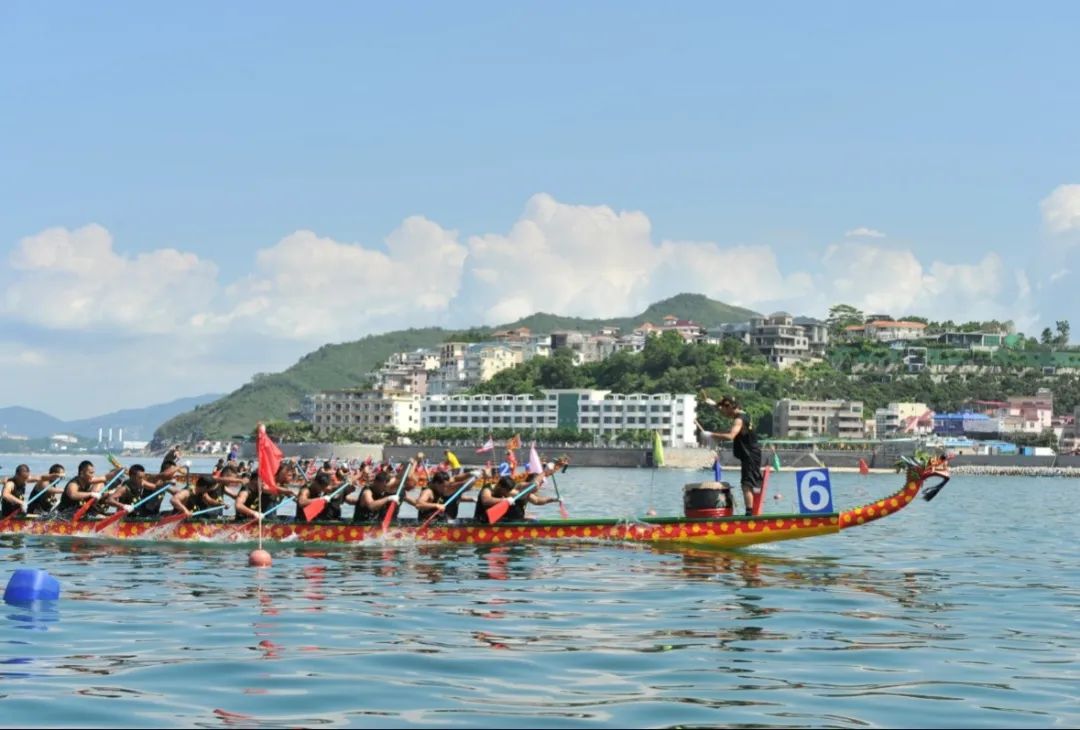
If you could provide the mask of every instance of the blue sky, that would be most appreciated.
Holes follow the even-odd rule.
[[[779,3],[416,3],[229,3],[8,3],[0,4],[0,167],[0,253],[15,284],[0,302],[0,405],[20,403],[67,417],[240,385],[254,372],[280,369],[317,345],[414,324],[464,325],[541,309],[581,315],[631,314],[655,299],[689,289],[761,310],[783,307],[818,316],[834,300],[939,317],[1008,316],[1029,330],[1080,314],[1075,258],[1080,247],[1080,99],[1074,54],[1080,5]],[[121,359],[102,380],[110,392],[88,395],[83,366],[61,364],[71,342],[93,358]],[[517,279],[538,267],[575,272],[569,280],[517,292]],[[140,355],[177,340],[186,344],[165,369],[140,363]],[[431,284],[401,288],[426,268]],[[69,287],[86,299],[64,308]],[[64,266],[78,251],[86,258],[79,266]]]

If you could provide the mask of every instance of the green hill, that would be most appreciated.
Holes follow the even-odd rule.
[[[177,416],[164,423],[154,434],[157,441],[186,440],[190,438],[227,438],[251,432],[256,422],[282,419],[299,408],[305,395],[323,390],[363,386],[371,373],[394,352],[437,346],[443,342],[459,338],[469,340],[492,330],[488,328],[455,332],[438,328],[404,330],[369,336],[354,342],[326,345],[300,359],[297,363],[281,373],[256,375],[248,384],[218,400]],[[654,304],[636,317],[608,319],[585,319],[538,313],[495,329],[527,327],[537,334],[562,329],[592,331],[602,326],[617,326],[625,332],[646,321],[658,324],[666,314],[692,320],[706,327],[713,327],[723,323],[744,321],[757,314],[749,310],[730,306],[698,294],[681,294]]]
[[[721,324],[746,321],[759,314],[755,311],[729,305],[710,299],[704,295],[684,293],[655,303],[637,316],[607,319],[584,319],[544,313],[537,313],[504,326],[503,328],[527,327],[534,332],[549,332],[557,330],[579,330],[592,331],[604,326],[619,327],[623,332],[627,332],[647,321],[658,325],[667,314],[691,320],[707,328],[715,327]]]

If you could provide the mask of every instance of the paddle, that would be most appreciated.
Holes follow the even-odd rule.
[[[0,520],[0,527],[15,517],[21,512],[27,514],[30,506],[35,500],[50,489],[54,488],[62,481],[64,477],[59,477],[46,487],[30,497],[24,505],[22,510],[16,510]]]
[[[473,476],[466,481],[447,501],[443,503],[444,507],[452,503],[466,491],[469,489],[477,477]],[[435,510],[425,521],[420,527],[419,530],[423,530],[440,514],[441,510]]]
[[[72,525],[78,522],[85,515],[101,496],[105,494],[120,477],[124,475],[123,467],[103,486],[101,490],[94,492],[90,497],[85,500],[83,505],[76,511],[71,520]],[[115,463],[114,458],[110,456],[110,461]]]
[[[160,527],[165,525],[183,521],[183,520],[212,512],[224,509],[226,505],[222,504],[207,508],[188,514],[180,513],[167,516],[159,521],[156,527]]]
[[[315,519],[325,508],[328,502],[333,499],[352,483],[347,477],[342,484],[327,497],[321,497],[311,501],[306,506],[302,508],[305,519],[309,522]]]
[[[495,505],[488,509],[486,513],[490,524],[494,524],[500,520],[506,514],[510,507],[520,499],[539,486],[539,481],[523,490],[511,499],[503,499]]]
[[[101,531],[112,524],[149,502],[175,484],[175,482],[168,482],[156,491],[132,505],[131,512],[121,509],[118,510],[95,526],[95,531]]]
[[[382,523],[382,529],[385,533],[389,526],[397,509],[407,484],[408,477],[414,463],[411,460],[407,465],[401,478],[401,482],[397,491],[396,500],[392,502],[387,506],[387,510]]]
[[[568,512],[562,500],[556,480],[553,472],[551,476],[558,502],[561,516],[563,520],[568,520],[569,516]]]
[[[286,504],[295,501],[296,497],[292,496],[285,499],[267,510],[266,512],[262,513],[262,517],[265,518]],[[230,535],[238,533],[259,522],[260,517],[256,517],[240,525],[234,529]]]

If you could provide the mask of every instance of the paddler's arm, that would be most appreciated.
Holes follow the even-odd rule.
[[[728,432],[711,432],[704,429],[696,420],[695,423],[705,436],[725,440],[733,440],[741,431],[743,423],[742,417],[738,416],[734,419],[732,427]]]
[[[435,498],[433,490],[429,488],[425,488],[420,493],[416,499],[414,506],[419,510],[435,510],[442,511],[445,509],[445,505],[431,501]]]
[[[171,501],[173,509],[178,512],[182,513],[186,516],[190,516],[192,512],[186,505],[186,501],[192,496],[192,492],[188,489],[185,488],[173,495]]]
[[[91,490],[84,491],[80,489],[77,481],[72,481],[64,488],[67,492],[69,499],[74,502],[82,502],[90,498],[99,496],[99,492],[95,491],[91,488]]]
[[[490,488],[484,487],[478,495],[478,500],[484,508],[489,508],[499,503],[503,498],[496,497]]]
[[[555,496],[543,496],[538,494],[535,489],[526,496],[527,501],[531,504],[539,506],[554,503],[559,501]]]
[[[250,519],[254,519],[258,517],[259,513],[247,505],[246,502],[250,495],[247,489],[243,489],[238,493],[235,504],[236,513]]]
[[[106,505],[114,507],[118,510],[124,510],[126,506],[123,502],[120,501],[120,498],[127,495],[129,490],[128,486],[124,485],[110,491],[105,500]]]
[[[14,494],[15,483],[11,481],[4,482],[2,494],[3,501],[13,504],[18,505],[19,509],[21,510],[25,509],[25,500],[17,498]]]
[[[302,487],[299,491],[296,501],[297,505],[301,508],[305,507],[315,499],[310,496],[310,491],[308,487]]]

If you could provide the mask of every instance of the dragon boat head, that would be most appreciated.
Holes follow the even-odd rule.
[[[897,472],[905,471],[909,480],[917,481],[921,484],[927,480],[936,477],[942,481],[925,488],[923,495],[925,500],[930,501],[943,488],[950,478],[949,462],[951,455],[945,454],[935,455],[921,450],[916,452],[910,457],[902,455],[896,464]]]

